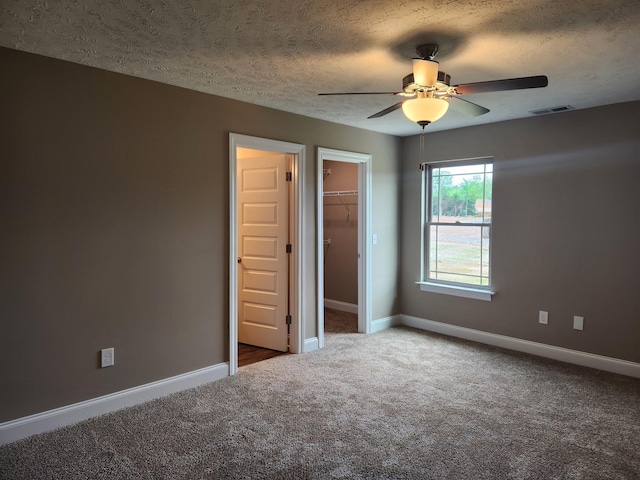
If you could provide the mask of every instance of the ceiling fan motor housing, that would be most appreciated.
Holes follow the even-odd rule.
[[[406,75],[403,79],[403,91],[406,93],[413,94],[420,90],[425,88],[414,81],[414,77],[413,73]],[[435,86],[435,91],[447,90],[451,83],[451,76],[444,72],[439,71],[437,75],[437,82]]]

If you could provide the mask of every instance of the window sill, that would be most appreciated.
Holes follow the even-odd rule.
[[[480,300],[487,301],[491,301],[492,296],[496,293],[490,290],[467,287],[449,285],[439,284],[428,282],[415,282],[420,286],[420,290],[425,292],[436,293],[455,296]]]

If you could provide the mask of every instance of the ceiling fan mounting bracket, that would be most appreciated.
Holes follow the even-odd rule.
[[[420,58],[424,59],[433,60],[435,57],[439,49],[439,44],[424,44],[416,47],[416,52]]]

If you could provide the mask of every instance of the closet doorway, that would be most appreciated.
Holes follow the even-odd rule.
[[[324,346],[324,307],[358,314],[358,332],[369,333],[371,320],[370,276],[371,250],[371,202],[370,198],[371,172],[371,155],[328,149],[319,147],[317,158],[318,192],[317,211],[318,253],[318,340],[320,349]]]

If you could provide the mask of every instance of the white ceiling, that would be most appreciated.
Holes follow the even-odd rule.
[[[83,0],[1,0],[0,5],[0,45],[114,71],[356,127],[403,136],[417,134],[421,129],[403,116],[401,109],[378,119],[365,118],[399,101],[398,97],[381,95],[317,96],[321,92],[399,91],[419,43],[440,43],[440,70],[450,74],[454,84],[543,74],[549,76],[548,88],[470,95],[463,97],[492,110],[481,117],[469,117],[450,109],[444,118],[426,127],[435,131],[529,116],[531,110],[568,104],[577,109],[640,99],[640,0],[395,0]]]

